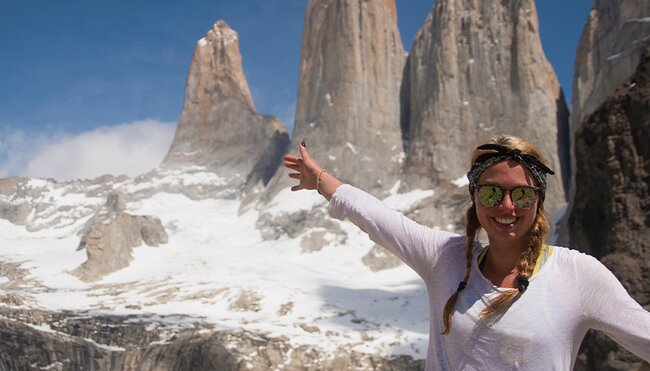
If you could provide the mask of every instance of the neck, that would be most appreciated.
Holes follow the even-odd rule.
[[[490,247],[486,256],[485,268],[491,271],[503,274],[508,274],[513,273],[515,269],[520,256],[519,252],[513,253],[509,252],[505,253],[501,253],[491,246]]]
[[[484,273],[489,272],[497,281],[516,272],[516,267],[521,255],[525,248],[521,246],[521,244],[506,245],[502,244],[492,244],[491,242],[485,258],[486,260],[483,269]]]

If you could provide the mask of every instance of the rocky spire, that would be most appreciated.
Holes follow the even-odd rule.
[[[405,55],[396,21],[395,0],[370,1],[360,0],[310,0],[307,5],[301,53],[301,63],[293,140],[290,150],[295,153],[302,139],[318,158],[322,166],[331,170],[343,180],[361,187],[373,193],[379,194],[393,186],[399,177],[403,153],[402,136],[400,126],[400,87],[405,59]],[[272,190],[271,195],[289,185],[285,172],[278,174],[279,184]]]
[[[183,110],[172,145],[161,166],[166,167],[203,166],[224,178],[224,187],[238,187],[245,184],[253,185],[259,181],[267,182],[275,171],[288,142],[288,134],[285,126],[273,116],[263,116],[256,112],[243,70],[237,33],[222,21],[217,21],[205,37],[199,40],[196,46],[186,84],[186,96]]]
[[[439,0],[416,37],[409,60],[409,75],[408,146],[405,170],[406,180],[403,184],[409,188],[449,188],[451,182],[462,177],[468,169],[469,155],[476,144],[492,135],[508,133],[529,139],[540,148],[558,174],[550,179],[547,207],[554,210],[564,202],[564,193],[560,175],[561,159],[558,155],[558,129],[568,126],[568,112],[557,78],[542,49],[536,10],[533,0],[502,2],[488,2],[477,0]],[[466,199],[466,188],[462,187],[463,199]],[[456,205],[454,213],[466,205]]]
[[[570,129],[570,134],[572,138],[584,118],[590,114],[606,99],[631,76],[638,64],[645,47],[650,44],[650,3],[646,0],[593,0],[593,5],[587,21],[584,27],[576,57],[571,106]],[[573,169],[572,176],[576,175]]]
[[[631,295],[646,309],[650,309],[650,238],[650,179],[650,148],[647,144],[650,137],[650,110],[650,47],[647,47],[635,74],[608,98],[590,115],[585,117],[575,134],[576,162],[576,182],[574,202],[570,214],[570,246],[595,256],[615,274]],[[589,334],[584,342],[588,363],[594,369],[608,369],[612,370],[637,369],[641,362],[626,351],[600,334]]]
[[[593,6],[583,30],[575,62],[575,69],[571,108],[571,128],[574,132],[586,116],[590,114],[634,73],[645,47],[650,44],[650,2],[646,0],[593,0]]]
[[[593,6],[583,30],[575,61],[569,135],[570,139],[570,181],[575,179],[576,150],[574,136],[582,121],[588,116],[631,76],[639,62],[643,51],[650,43],[650,2],[643,0],[593,0]],[[568,244],[568,212],[559,224],[558,244]],[[569,211],[573,208],[574,185],[568,182]]]

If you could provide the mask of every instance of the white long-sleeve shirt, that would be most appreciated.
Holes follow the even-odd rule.
[[[485,248],[478,243],[474,244],[474,261],[467,287],[460,293],[452,318],[451,332],[447,335],[441,335],[443,328],[442,319],[445,303],[457,288],[465,273],[465,236],[428,228],[409,219],[372,196],[349,185],[342,185],[336,190],[329,204],[329,216],[342,220],[347,218],[369,235],[370,239],[388,249],[418,273],[426,283],[429,305],[429,342],[425,370],[572,370],[581,342],[589,328],[603,331],[631,352],[650,362],[650,312],[645,310],[633,299],[610,271],[593,257],[567,248],[555,247],[535,275],[531,277],[529,287],[501,316],[491,323],[479,319],[479,314],[499,291],[511,289],[497,287],[484,277],[475,263],[478,255]]]

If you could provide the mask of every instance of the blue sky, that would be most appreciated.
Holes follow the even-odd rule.
[[[116,135],[113,139],[147,140],[146,131],[160,130],[157,153],[148,157],[163,156],[182,108],[186,77],[195,44],[210,28],[217,19],[224,19],[239,35],[244,68],[258,111],[265,114],[274,114],[291,127],[294,112],[304,11],[307,0],[72,0],[0,0],[0,165],[0,176],[15,175],[48,176],[63,178],[95,176],[91,173],[66,171],[62,163],[79,156],[70,152],[64,156],[65,146],[79,145],[81,136],[93,133]],[[581,31],[591,7],[590,0],[537,0],[543,47],[559,78],[566,96],[570,97],[574,59]],[[409,50],[414,37],[434,4],[434,0],[397,0],[399,24],[405,47]],[[131,176],[152,166],[149,162],[141,169],[123,170]],[[129,134],[130,125],[137,125],[134,134]],[[133,166],[133,161],[126,160],[124,166]],[[111,128],[122,129],[117,135]],[[54,160],[61,168],[52,165]]]

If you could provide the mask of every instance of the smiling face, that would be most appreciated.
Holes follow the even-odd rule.
[[[492,246],[498,245],[502,246],[511,245],[518,248],[523,249],[527,246],[530,230],[535,220],[539,198],[528,208],[515,208],[510,198],[509,191],[505,194],[502,201],[494,207],[485,207],[479,202],[477,190],[473,195],[476,206],[476,213],[482,227],[486,232]],[[486,184],[497,185],[505,189],[511,189],[517,186],[537,186],[535,179],[523,165],[510,160],[506,160],[498,163],[485,170],[478,179],[477,184]]]

